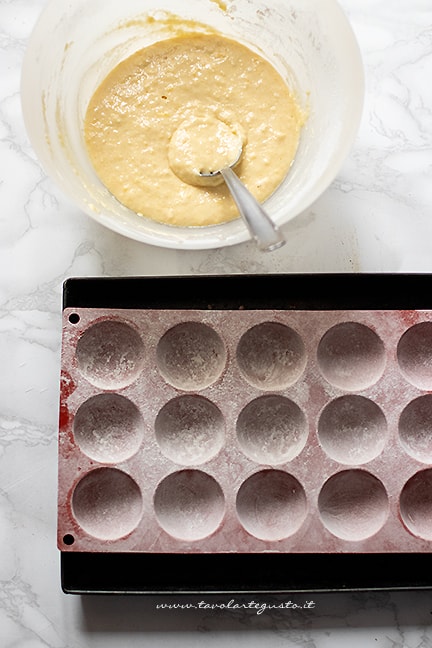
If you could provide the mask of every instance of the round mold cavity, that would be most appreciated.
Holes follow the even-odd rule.
[[[241,486],[238,492],[236,502],[237,515],[241,523],[248,533],[259,539],[267,541],[278,541],[293,535],[303,524],[307,511],[306,495],[302,486],[293,476],[283,471],[270,469],[258,472],[247,479]]]
[[[416,459],[425,463],[432,463],[432,394],[427,394],[417,398],[409,403],[402,412],[399,421],[399,434],[402,445],[407,453]]]
[[[76,351],[76,357],[78,369],[88,382],[101,389],[120,389],[132,383],[138,376],[142,370],[144,349],[143,343],[138,333],[129,325],[123,322],[110,320],[105,320],[94,324],[84,332],[78,341]]]
[[[206,398],[196,395],[183,395],[173,399],[164,405],[156,417],[155,426],[155,436],[160,448],[164,455],[173,461],[182,465],[201,464],[213,458],[223,446],[225,434],[224,429],[224,418],[219,408]]]
[[[135,481],[127,474],[117,469],[109,467],[102,467],[87,473],[78,483],[73,493],[72,500],[72,511],[76,520],[83,530],[90,535],[101,540],[111,541],[120,539],[134,531],[140,521],[142,514],[142,498],[140,490]]]
[[[222,521],[225,511],[225,501],[221,487],[213,477],[199,470],[188,469],[169,474],[157,487],[154,498],[154,508],[157,520],[162,528],[170,535],[180,540],[187,541],[196,541],[206,538],[216,531]]]
[[[242,375],[249,384],[262,390],[280,390],[290,386],[297,381],[305,369],[307,357],[303,341],[299,334],[289,327],[283,324],[275,322],[264,322],[254,326],[243,334],[237,347],[237,362]]]
[[[406,380],[416,387],[423,390],[432,390],[432,322],[423,322],[413,326],[405,332],[399,341],[397,349],[397,356],[400,369]]]
[[[157,347],[157,362],[160,373],[167,382],[178,389],[187,390],[203,389],[214,383],[221,375],[225,367],[227,359],[227,353],[222,339],[214,329],[204,323],[196,322],[185,322],[175,326],[167,331],[160,340]]]
[[[382,451],[386,443],[387,435],[387,421],[380,407],[374,401],[359,395],[347,395],[333,400],[324,408],[319,419],[318,428],[318,434],[321,445],[325,452],[333,459],[341,463],[352,465],[365,463],[377,457]]]
[[[419,472],[412,476],[407,482],[403,488],[400,497],[400,510],[402,521],[410,532],[416,536],[426,540],[432,540],[432,469],[428,469]]]
[[[323,336],[318,346],[317,357],[321,373],[328,382],[338,388],[350,391],[366,389],[377,382],[383,373],[385,365],[385,350],[383,342],[376,333],[367,326],[356,322],[345,322],[336,325],[327,331]]]
[[[279,395],[264,395],[248,403],[239,415],[237,422],[237,436],[241,449],[247,457],[259,463],[275,465],[290,461],[299,454],[305,445],[308,434],[306,418],[303,412],[294,402],[287,398]]]
[[[353,541],[365,540],[376,534],[382,527],[387,519],[389,506],[387,493],[381,481],[368,472],[361,470],[348,470],[333,475],[324,485],[320,493],[318,501],[318,507],[321,519],[325,527],[335,536],[344,540]]]
[[[108,393],[110,394],[99,394],[90,398],[80,406],[74,418],[73,431],[75,439],[82,452],[90,458],[103,463],[117,463],[127,460],[137,452],[141,444],[144,433],[144,423],[138,408],[128,399],[118,394]]]

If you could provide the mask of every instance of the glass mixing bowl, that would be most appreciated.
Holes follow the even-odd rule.
[[[76,205],[99,223],[127,237],[158,246],[182,249],[205,249],[237,244],[250,238],[249,233],[241,218],[220,225],[201,227],[175,227],[159,223],[131,211],[119,203],[100,182],[88,158],[83,138],[83,123],[87,105],[95,89],[114,66],[135,51],[158,40],[171,36],[181,22],[183,32],[213,29],[246,45],[270,61],[296,93],[300,102],[309,112],[295,160],[283,183],[265,202],[265,208],[276,224],[281,226],[309,207],[334,179],[349,151],[358,128],[363,106],[364,84],[363,68],[359,49],[349,22],[335,0],[260,0],[237,2],[214,0],[189,0],[183,4],[175,0],[123,0],[116,2],[100,0],[50,0],[43,11],[29,40],[22,71],[21,97],[25,123],[32,146],[46,172]]]

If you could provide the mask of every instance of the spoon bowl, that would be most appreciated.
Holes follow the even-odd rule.
[[[228,124],[212,113],[190,117],[180,124],[171,137],[168,153],[169,163],[172,171],[184,182],[201,187],[213,187],[225,183],[251,235],[261,251],[272,251],[282,246],[285,241],[279,230],[260,204],[233,170],[241,161],[244,149],[245,139],[242,127],[238,124]]]

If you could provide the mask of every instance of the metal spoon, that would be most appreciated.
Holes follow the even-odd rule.
[[[283,246],[286,242],[278,227],[273,222],[260,204],[250,192],[235,173],[232,168],[239,162],[242,152],[240,150],[240,154],[233,164],[219,170],[208,172],[200,171],[200,176],[205,177],[213,177],[217,175],[222,176],[236,204],[238,209],[248,228],[252,237],[255,239],[261,251],[273,251]]]

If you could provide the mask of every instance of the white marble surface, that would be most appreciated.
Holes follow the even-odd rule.
[[[60,590],[56,541],[56,447],[60,337],[61,286],[68,276],[253,272],[318,272],[325,271],[432,272],[432,0],[341,0],[358,37],[366,66],[367,90],[364,118],[353,149],[335,182],[313,207],[286,227],[288,246],[270,255],[262,256],[250,244],[202,253],[178,252],[149,248],[105,230],[77,211],[47,178],[35,158],[24,129],[20,106],[20,67],[27,40],[44,0],[0,0],[0,458],[0,648],[57,648],[238,645],[334,648],[375,646],[379,648],[426,648],[432,646],[432,594],[376,593],[314,596],[314,610],[266,612],[260,615],[252,611],[157,611],[155,599],[98,597],[90,599],[63,595]]]

